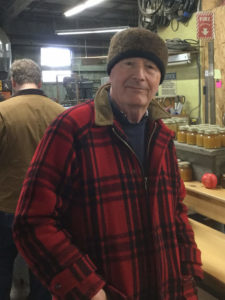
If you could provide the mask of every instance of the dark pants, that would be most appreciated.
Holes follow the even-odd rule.
[[[10,292],[12,283],[13,271],[13,267],[15,259],[18,253],[17,249],[13,240],[12,233],[12,227],[13,219],[14,215],[0,211],[0,300],[10,300]],[[47,289],[41,285],[38,279],[29,271],[30,283],[30,293],[28,299],[33,300],[50,300],[52,299],[51,295]]]

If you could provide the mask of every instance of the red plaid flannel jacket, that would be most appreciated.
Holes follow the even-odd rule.
[[[95,100],[72,108],[61,114],[49,128],[36,151],[25,179],[17,208],[14,229],[14,237],[19,250],[43,284],[49,288],[55,299],[90,299],[103,287],[110,299],[153,300],[197,299],[192,277],[202,277],[200,253],[194,240],[194,236],[186,214],[186,208],[182,201],[185,195],[184,185],[179,174],[172,133],[160,120],[165,114],[154,100],[150,104],[148,149],[148,158],[143,169],[118,123],[114,120],[107,92],[109,86],[104,86],[98,91]]]

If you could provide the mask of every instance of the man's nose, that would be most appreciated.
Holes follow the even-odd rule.
[[[136,66],[135,66],[133,74],[133,77],[139,80],[144,80],[145,76],[145,69],[143,65],[138,65]]]

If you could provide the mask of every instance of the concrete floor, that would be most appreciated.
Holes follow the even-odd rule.
[[[13,300],[25,300],[29,293],[29,282],[28,269],[22,257],[18,255],[16,259],[14,269],[14,273],[12,287],[10,295],[10,299]]]
[[[199,300],[216,300],[219,298],[216,298],[203,290],[199,288],[198,289],[198,296]]]

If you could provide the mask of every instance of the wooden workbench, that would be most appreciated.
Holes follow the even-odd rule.
[[[200,214],[217,221],[217,222],[225,224],[225,189],[220,187],[213,189],[208,189],[203,186],[203,184],[197,181],[192,181],[190,182],[185,182],[185,185],[187,193],[184,202],[188,207],[190,209],[195,211]]]
[[[206,289],[219,299],[225,300],[225,234],[190,218],[190,222],[194,232],[196,242],[201,252],[204,274],[204,279],[201,286]],[[185,185],[187,193],[184,201],[188,208],[198,213],[225,225],[225,190],[220,187],[213,189],[206,189],[201,183],[196,181],[185,182]]]

